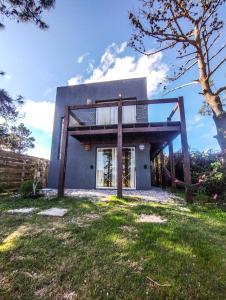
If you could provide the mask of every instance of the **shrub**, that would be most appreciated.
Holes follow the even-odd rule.
[[[33,193],[33,181],[31,180],[27,180],[29,181],[25,181],[21,183],[19,191],[22,196],[24,197],[28,197],[32,195]]]

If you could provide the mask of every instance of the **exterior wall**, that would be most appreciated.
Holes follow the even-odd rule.
[[[64,105],[82,104],[86,104],[87,99],[91,99],[93,103],[97,100],[118,98],[118,96],[121,92],[122,97],[137,97],[137,99],[147,99],[146,78],[138,78],[136,79],[131,79],[106,82],[85,84],[73,86],[59,87],[57,91],[55,110],[53,133],[52,140],[51,157],[49,169],[48,186],[52,188],[57,188],[58,184],[59,167],[60,161],[58,158],[60,135],[60,121],[64,114]],[[83,146],[75,139],[69,136],[66,171],[65,188],[76,188],[93,189],[96,185],[96,147],[106,147],[110,145],[93,145],[90,151],[85,151]],[[124,146],[136,146],[136,189],[148,189],[151,187],[149,150],[149,146],[147,143],[143,151],[139,150],[138,144],[123,145]],[[145,109],[139,109],[139,115],[146,119]],[[147,169],[143,166],[147,165]]]

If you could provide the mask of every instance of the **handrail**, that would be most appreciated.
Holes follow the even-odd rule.
[[[137,105],[161,104],[172,103],[178,103],[179,99],[177,98],[170,98],[166,99],[162,99],[146,100],[127,100],[122,101],[122,106]],[[94,108],[109,107],[116,107],[118,106],[118,102],[114,102],[108,103],[104,102],[106,103],[98,103],[88,104],[74,105],[70,105],[68,106],[69,110],[86,109]],[[121,99],[123,100],[123,98]]]

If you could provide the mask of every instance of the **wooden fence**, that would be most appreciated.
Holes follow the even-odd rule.
[[[34,177],[39,178],[40,184],[42,187],[46,187],[47,183],[47,178],[49,162],[47,159],[39,158],[31,156],[0,150],[0,188],[13,191],[18,189],[23,181],[28,180],[32,180]]]

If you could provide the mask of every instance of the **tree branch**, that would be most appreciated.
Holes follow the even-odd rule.
[[[194,84],[199,84],[199,80],[194,80],[194,81],[187,83],[181,85],[170,90],[163,94],[164,95],[166,95],[170,93],[183,88]]]
[[[226,62],[226,58],[224,58],[213,70],[209,73],[208,78],[210,78],[218,69],[219,68]]]
[[[217,52],[217,53],[212,56],[209,60],[210,61],[216,57],[225,47],[226,49],[226,42]]]
[[[226,86],[220,88],[213,94],[218,95],[222,92],[226,90]]]

